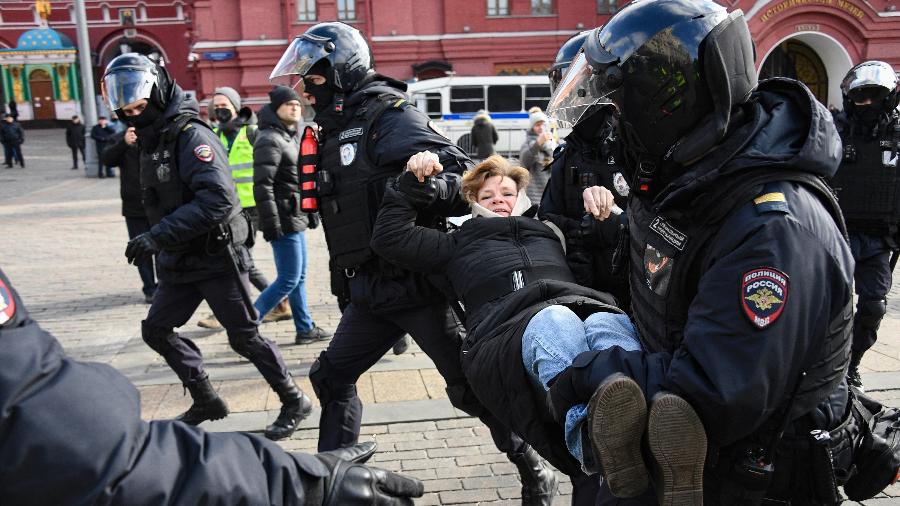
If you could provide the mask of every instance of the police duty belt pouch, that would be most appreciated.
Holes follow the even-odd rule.
[[[854,473],[844,486],[844,492],[850,500],[860,501],[872,498],[897,481],[900,474],[900,410],[893,408],[886,408],[876,401],[855,390],[854,415],[860,420],[861,430],[860,439],[854,449],[853,460]]]

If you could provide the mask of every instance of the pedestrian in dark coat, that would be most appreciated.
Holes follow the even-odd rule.
[[[80,150],[82,162],[85,162],[85,136],[86,128],[77,115],[72,117],[71,121],[66,127],[66,142],[72,152],[73,163],[72,170],[78,170],[78,154]]]
[[[111,177],[115,177],[115,174],[111,166],[104,167],[103,161],[99,161],[102,157],[103,150],[112,137],[116,132],[108,123],[107,119],[104,115],[98,118],[98,124],[93,126],[91,130],[91,137],[95,142],[98,158],[98,178]]]
[[[107,166],[118,166],[120,170],[120,195],[122,203],[122,214],[125,219],[130,240],[150,230],[150,224],[143,206],[140,176],[140,151],[137,144],[137,137],[134,126],[128,129],[113,136],[101,155],[101,163]],[[145,302],[151,303],[157,287],[155,278],[154,263],[155,258],[149,258],[145,261],[138,263],[137,267],[142,280]]]
[[[4,145],[5,164],[7,168],[12,168],[14,163],[19,163],[22,168],[24,168],[24,161],[22,155],[21,146],[24,142],[24,132],[19,123],[17,123],[12,115],[5,115],[4,121],[0,127],[0,143]]]
[[[494,146],[499,139],[497,131],[491,120],[489,115],[481,109],[474,118],[474,123],[471,132],[471,138],[472,144],[476,151],[475,155],[478,160],[487,158],[495,153]]]

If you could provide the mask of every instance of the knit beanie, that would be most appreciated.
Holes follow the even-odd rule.
[[[545,124],[549,123],[549,119],[547,115],[540,111],[529,114],[529,128],[533,128],[536,124],[540,122],[544,122]]]
[[[241,110],[241,100],[240,96],[236,90],[230,87],[221,87],[214,90],[214,95],[223,95],[231,102],[234,107],[235,111]]]
[[[270,106],[273,111],[276,111],[284,103],[292,100],[296,100],[300,101],[301,99],[297,92],[292,88],[284,86],[276,86],[269,92]]]

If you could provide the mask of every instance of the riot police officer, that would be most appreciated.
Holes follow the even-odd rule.
[[[439,201],[437,192],[447,192],[447,178],[455,178],[472,165],[468,157],[436,129],[426,116],[407,101],[405,84],[374,72],[371,50],[358,30],[341,22],[317,23],[292,42],[273,71],[271,79],[302,81],[304,98],[309,101],[321,131],[317,168],[318,202],[332,265],[337,271],[333,288],[339,298],[349,297],[333,339],[311,368],[310,379],[322,407],[318,448],[322,451],[354,444],[358,438],[363,409],[354,383],[405,333],[409,334],[434,362],[446,382],[448,397],[454,406],[480,418],[487,424],[497,445],[516,464],[522,478],[524,504],[550,504],[558,483],[552,470],[545,467],[533,449],[499,423],[476,400],[462,373],[460,360],[461,332],[444,296],[423,276],[401,269],[378,257],[369,246],[372,229],[388,179],[401,175],[410,156],[429,150],[443,167],[443,173],[431,179],[430,191],[416,192],[433,216],[422,219],[425,226],[438,226],[437,215],[446,215],[450,210],[428,205]]]
[[[542,219],[550,220],[562,230],[567,240],[566,258],[580,284],[613,294],[622,306],[627,309],[627,281],[623,275],[613,275],[613,258],[620,232],[625,226],[625,215],[602,221],[586,219],[583,195],[585,189],[596,186],[605,187],[612,192],[615,204],[625,210],[630,189],[616,147],[614,108],[599,106],[587,112],[572,126],[573,130],[554,154],[550,179],[541,199],[539,212]],[[569,39],[560,49],[549,73],[551,90],[555,90],[572,61],[581,49],[589,33],[585,31]]]
[[[900,200],[897,195],[897,187],[900,183],[897,160],[900,149],[900,114],[897,110],[898,100],[896,73],[889,64],[879,61],[867,61],[852,68],[841,83],[844,111],[835,117],[843,141],[844,153],[842,165],[832,180],[850,233],[851,247],[856,264],[854,274],[856,291],[859,296],[854,320],[852,352],[848,380],[856,386],[862,386],[858,367],[864,354],[876,341],[878,328],[886,310],[886,297],[891,287],[894,262],[891,252],[899,249],[896,240],[900,218]]]
[[[23,302],[4,273],[0,269],[0,360],[4,365],[0,380],[0,453],[3,457],[4,472],[0,487],[4,503],[23,506],[57,504],[126,504],[130,506],[172,504],[213,504],[328,505],[341,506],[364,505],[407,506],[424,491],[418,480],[362,465],[376,449],[373,441],[336,452],[314,455],[286,452],[276,444],[251,434],[235,432],[206,433],[201,429],[170,421],[144,422],[140,416],[140,395],[129,380],[108,365],[75,361],[66,355],[57,340],[30,318]]]
[[[237,198],[223,146],[209,127],[198,118],[198,103],[186,95],[164,70],[142,55],[130,53],[112,59],[103,77],[103,92],[111,109],[127,124],[136,128],[141,152],[141,182],[144,206],[151,224],[150,231],[132,239],[125,250],[128,261],[138,263],[150,255],[158,254],[159,288],[141,329],[144,341],[164,358],[193,397],[193,405],[176,419],[192,425],[225,417],[228,413],[227,405],[214,390],[204,369],[200,351],[193,342],[172,330],[185,324],[202,301],[206,301],[227,332],[229,344],[239,354],[253,363],[282,401],[282,409],[277,419],[265,431],[267,438],[278,439],[290,436],[301,419],[311,412],[311,401],[296,385],[287,369],[276,345],[259,334],[256,313],[250,301],[247,288],[250,259],[245,243],[249,228]]]
[[[850,447],[841,430],[848,402],[845,373],[849,360],[852,302],[852,257],[844,234],[840,209],[821,177],[833,175],[840,162],[840,140],[829,113],[800,82],[782,78],[757,83],[752,40],[744,15],[709,0],[646,0],[629,4],[591,35],[551,100],[551,111],[573,123],[599,102],[611,101],[619,111],[619,137],[628,167],[633,168],[628,214],[631,312],[644,351],[626,352],[619,348],[583,353],[558,377],[548,393],[553,410],[561,414],[576,402],[586,402],[606,379],[618,373],[630,375],[650,401],[664,390],[685,398],[698,415],[715,461],[705,462],[706,451],[686,448],[681,459],[650,461],[655,487],[667,503],[758,504],[764,499],[793,504],[834,504],[840,501],[836,486],[848,475],[847,451],[839,457],[831,451]],[[646,421],[651,453],[685,444],[655,431],[653,416]],[[620,417],[647,407],[633,402]]]

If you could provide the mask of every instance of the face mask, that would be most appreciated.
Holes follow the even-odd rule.
[[[232,118],[232,114],[230,110],[225,108],[219,108],[214,110],[215,117],[219,122],[223,124],[229,122]]]
[[[130,119],[132,125],[139,129],[153,125],[163,115],[163,111],[151,101],[140,115],[132,117]]]
[[[878,119],[881,108],[874,105],[858,106],[855,106],[855,116],[864,127],[874,127]]]
[[[304,91],[315,97],[316,103],[312,106],[317,115],[321,115],[327,111],[333,109],[333,105],[335,92],[328,84],[312,84],[307,81],[304,84]]]

